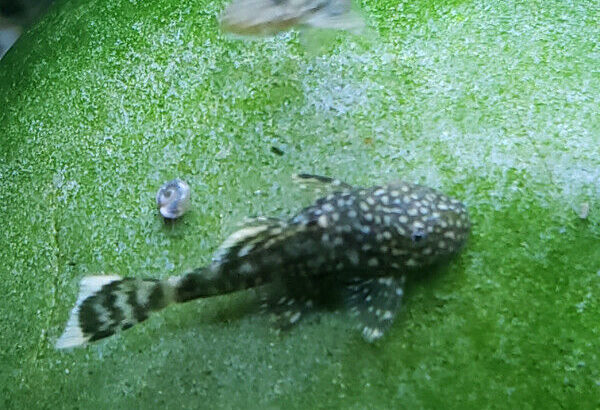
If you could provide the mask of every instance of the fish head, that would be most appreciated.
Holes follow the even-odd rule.
[[[400,235],[399,247],[408,251],[415,266],[430,265],[458,252],[464,245],[468,237],[470,229],[469,215],[466,206],[458,200],[450,197],[436,190],[424,186],[402,183],[395,186],[389,186],[386,191],[396,193],[394,212],[397,217],[392,219],[397,225],[396,230]]]

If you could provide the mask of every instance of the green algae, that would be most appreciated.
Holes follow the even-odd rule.
[[[246,43],[220,34],[216,18],[224,3],[154,1],[100,4],[63,0],[0,61],[0,190],[2,211],[0,289],[0,405],[6,408],[132,408],[158,406],[169,408],[309,408],[592,408],[600,405],[600,360],[597,352],[600,281],[600,118],[599,2],[398,2],[382,0],[360,4],[374,35],[361,38],[344,33],[332,34],[316,54],[303,47],[313,32],[284,33],[274,38]],[[365,344],[340,314],[325,314],[282,335],[273,334],[265,317],[244,314],[253,309],[251,293],[175,306],[126,333],[81,350],[57,353],[53,348],[75,300],[79,278],[101,273],[165,277],[206,263],[224,236],[247,214],[286,216],[308,200],[288,179],[297,170],[330,174],[361,185],[399,178],[425,183],[466,200],[475,226],[468,247],[451,265],[408,285],[405,308],[387,338],[373,346]],[[154,194],[162,182],[178,176],[193,186],[192,209],[178,224],[163,225],[154,207]],[[591,206],[586,220],[575,213],[584,202]]]

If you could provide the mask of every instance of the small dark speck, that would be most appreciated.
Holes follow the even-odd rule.
[[[286,153],[283,150],[275,146],[271,146],[271,151],[275,154],[281,156],[282,156]]]
[[[76,262],[70,261],[69,262],[68,260],[67,265],[72,266],[76,266]]]

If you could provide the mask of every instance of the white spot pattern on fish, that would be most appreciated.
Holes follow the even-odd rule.
[[[182,303],[193,299],[225,294],[265,284],[279,284],[278,291],[284,293],[280,303],[267,301],[267,305],[278,312],[279,322],[285,327],[297,323],[304,314],[317,306],[313,304],[341,294],[360,321],[364,338],[369,341],[379,339],[391,325],[401,305],[404,283],[407,276],[458,252],[467,239],[470,227],[468,215],[464,205],[433,189],[403,182],[369,188],[355,188],[332,178],[301,174],[298,180],[331,185],[336,191],[320,199],[287,221],[270,218],[256,218],[225,240],[210,265],[173,279],[162,280],[112,277],[110,281],[87,279],[74,309],[65,332],[56,347],[72,347],[105,337],[146,319],[151,312],[163,308],[171,303]],[[389,200],[402,197],[402,201]]]

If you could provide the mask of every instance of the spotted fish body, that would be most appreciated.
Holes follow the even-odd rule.
[[[80,295],[63,335],[56,345],[60,348],[76,346],[111,335],[146,319],[151,311],[158,310],[172,303],[219,295],[259,286],[267,290],[266,305],[277,314],[281,327],[293,325],[305,314],[321,302],[330,300],[344,300],[353,314],[358,316],[364,338],[369,341],[381,338],[400,309],[406,277],[458,252],[467,238],[470,226],[466,207],[458,201],[427,187],[402,182],[368,188],[356,188],[331,178],[300,174],[299,179],[306,182],[314,181],[331,187],[334,191],[300,212],[288,221],[269,218],[256,218],[227,238],[215,255],[211,264],[182,276],[172,277],[162,281],[100,276],[84,278]]]

